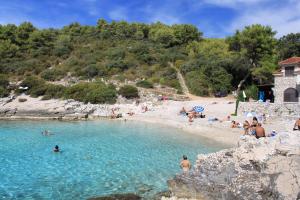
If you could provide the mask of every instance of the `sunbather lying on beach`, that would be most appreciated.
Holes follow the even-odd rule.
[[[293,130],[297,130],[300,131],[300,118],[298,119],[297,119],[294,125],[294,126]]]
[[[218,118],[214,117],[210,117],[208,120],[209,122],[220,121]]]
[[[187,113],[184,107],[183,106],[179,113],[181,115],[186,115]]]
[[[219,121],[222,122],[231,122],[231,118],[229,114],[225,119]]]
[[[233,120],[232,120],[231,124],[231,128],[239,128],[240,124],[240,123]]]
[[[203,118],[205,118],[205,115],[202,113],[199,114],[198,112],[196,115],[196,117]]]
[[[129,116],[133,116],[135,113],[131,111],[127,113]]]

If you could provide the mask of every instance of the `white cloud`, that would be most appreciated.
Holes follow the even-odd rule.
[[[115,9],[108,12],[108,15],[111,19],[116,20],[127,20],[129,19],[128,14],[128,10],[124,7],[119,7]]]
[[[280,37],[286,34],[300,32],[300,1],[291,0],[282,6],[270,6],[266,8],[257,7],[253,8],[249,8],[243,11],[232,23],[229,30],[233,31],[237,29],[241,29],[245,26],[253,24],[259,24],[272,26],[273,30],[277,31],[277,37]]]
[[[180,19],[179,18],[172,15],[170,15],[163,13],[157,13],[153,15],[150,20],[152,21],[150,22],[159,22],[157,21],[170,25],[178,23],[180,23]]]
[[[219,6],[224,7],[238,8],[244,5],[250,6],[248,5],[250,5],[262,3],[267,1],[269,0],[204,0],[203,3],[215,5]]]
[[[177,3],[168,1],[166,1],[160,5],[149,4],[140,9],[141,13],[145,13],[145,19],[146,17],[148,23],[159,22],[157,21],[170,25],[183,22],[182,21],[182,16],[180,15],[184,12],[183,10],[180,14],[178,11],[178,8],[180,8],[180,3],[182,2],[178,1]]]

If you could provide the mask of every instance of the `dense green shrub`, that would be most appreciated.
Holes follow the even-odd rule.
[[[61,98],[63,97],[65,93],[65,89],[66,89],[65,87],[61,85],[47,84],[46,87],[47,88],[44,95],[42,99],[45,100],[52,99],[52,98],[56,99]]]
[[[38,86],[45,85],[45,81],[36,76],[29,76],[25,78],[20,85],[20,86],[24,87],[28,87],[28,91],[29,91],[33,88]]]
[[[0,98],[6,97],[9,96],[9,92],[10,94],[9,90],[8,90],[5,88],[1,86],[0,87]]]
[[[177,89],[179,92],[180,93],[182,89],[180,84],[178,80],[176,79],[161,78],[159,82],[162,86],[163,85]]]
[[[41,85],[39,85],[30,89],[29,92],[30,96],[35,97],[43,96],[46,92],[47,90],[47,85],[45,84]]]
[[[208,96],[210,93],[208,81],[207,82],[207,77],[199,71],[193,71],[188,73],[187,72],[186,78],[186,82],[191,92],[196,95],[201,96]]]
[[[121,87],[118,92],[120,95],[128,99],[136,98],[139,97],[138,90],[136,87],[129,85],[125,85]]]
[[[108,86],[101,82],[95,82],[93,83],[79,83],[70,87],[65,90],[65,98],[72,99],[87,103],[89,102],[92,103],[109,103],[111,104],[116,102],[116,90],[113,86],[109,85]]]
[[[145,80],[143,80],[138,82],[137,81],[136,86],[144,88],[153,88],[153,84],[149,81]]]
[[[60,69],[55,69],[56,68],[52,69],[48,69],[42,72],[41,77],[46,80],[50,81],[54,81],[62,79],[66,74],[66,72]]]
[[[24,87],[28,87],[28,88],[25,92],[27,94],[33,97],[36,97],[41,96],[45,94],[47,88],[46,86],[46,82],[42,79],[38,77],[34,76],[29,76],[27,77],[26,77],[20,85],[20,86]],[[16,92],[19,93],[24,91],[22,91],[20,90]]]
[[[6,88],[9,84],[9,80],[7,75],[1,74],[0,75],[0,86],[3,86],[1,87]]]

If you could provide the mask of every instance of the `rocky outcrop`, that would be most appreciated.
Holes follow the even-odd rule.
[[[174,196],[181,198],[204,199],[245,199],[249,200],[284,199],[295,200],[299,198],[300,194],[300,133],[296,132],[290,133],[281,133],[273,137],[257,139],[250,136],[242,136],[237,148],[225,150],[216,153],[205,155],[199,155],[193,170],[188,174],[177,175],[174,179],[168,181],[169,188]]]

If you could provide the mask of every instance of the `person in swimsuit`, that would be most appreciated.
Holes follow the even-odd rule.
[[[60,152],[59,147],[60,146],[56,145],[53,150],[53,152]]]
[[[190,162],[185,154],[184,156],[183,154],[183,159],[180,164],[181,169],[182,167],[183,172],[188,172],[191,167]]]
[[[266,137],[265,131],[263,127],[261,127],[261,123],[258,123],[255,129],[255,137],[258,139],[262,137]]]

